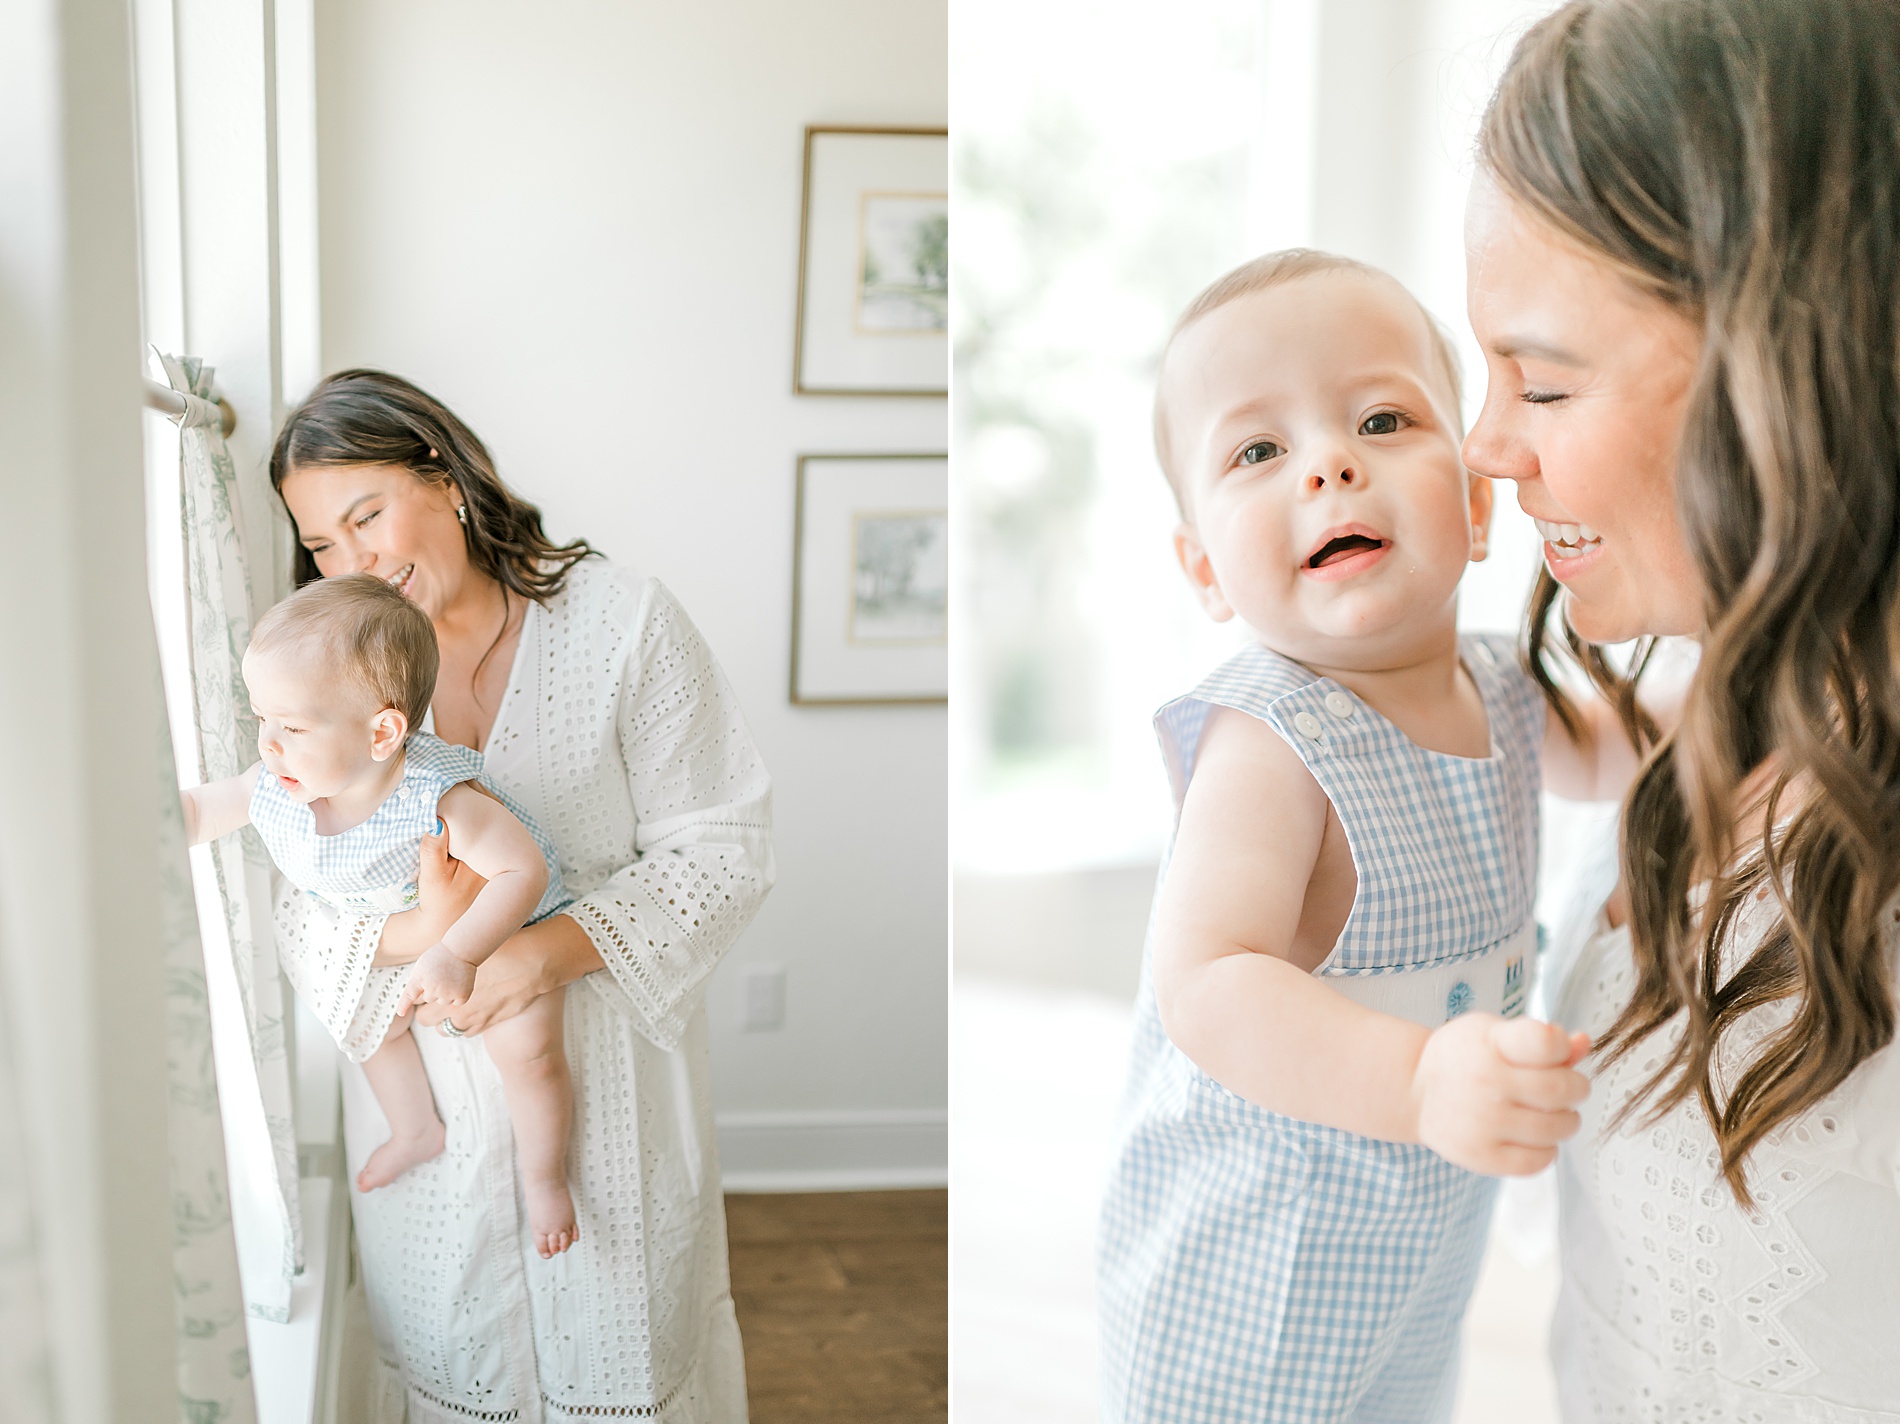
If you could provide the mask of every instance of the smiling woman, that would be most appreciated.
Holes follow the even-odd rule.
[[[1468,219],[1469,312],[1490,372],[1483,409],[1463,444],[1464,463],[1476,473],[1516,482],[1518,505],[1536,520],[1547,544],[1549,576],[1573,593],[1567,615],[1576,634],[1593,643],[1617,643],[1642,634],[1693,634],[1701,628],[1701,588],[1680,527],[1673,477],[1686,405],[1701,349],[1701,330],[1686,314],[1615,270],[1502,194],[1494,181],[1481,174],[1475,179]]]
[[[725,679],[694,628],[661,585],[610,565],[581,540],[557,546],[543,534],[539,512],[502,484],[481,441],[439,402],[398,376],[349,370],[326,380],[284,424],[270,474],[298,528],[301,578],[372,575],[407,595],[433,622],[441,659],[429,720],[441,741],[480,751],[483,775],[547,832],[574,902],[517,932],[482,963],[467,1003],[419,1006],[417,1042],[449,1140],[442,1155],[352,1199],[386,1396],[416,1422],[511,1417],[640,1417],[680,1424],[722,1424],[744,1417],[743,1367],[730,1293],[707,1069],[702,983],[770,887],[769,783]],[[278,930],[289,977],[358,1064],[383,1042],[404,990],[407,967],[468,909],[481,882],[427,840],[418,908],[388,915],[342,915],[292,890],[279,904]],[[563,1030],[574,1081],[570,1182],[582,1245],[550,1276],[515,1188],[519,1143],[484,1032],[515,1023],[550,991],[569,983]],[[389,1132],[360,1072],[345,1075],[345,1136],[353,1173]],[[448,1248],[416,1253],[421,1237]]]
[[[1900,674],[1895,635],[1900,578],[1895,469],[1900,469],[1900,8],[1891,0],[1570,0],[1520,42],[1484,120],[1468,230],[1470,311],[1492,371],[1488,405],[1464,449],[1473,468],[1516,481],[1525,510],[1561,528],[1533,614],[1531,657],[1549,631],[1585,660],[1595,682],[1627,699],[1633,683],[1589,644],[1641,635],[1693,632],[1700,652],[1674,725],[1654,741],[1622,807],[1618,888],[1606,879],[1577,917],[1575,965],[1557,989],[1556,1012],[1597,1040],[1582,1128],[1558,1165],[1564,1275],[1552,1339],[1566,1418],[1899,1420],[1900,1372],[1891,1349],[1900,1232],[1896,951],[1900,946]]]
[[[271,461],[271,478],[299,529],[296,582],[361,571],[383,578],[418,603],[437,624],[444,670],[435,705],[436,729],[447,739],[482,749],[485,732],[507,683],[508,668],[527,603],[558,591],[568,569],[593,551],[584,539],[557,546],[544,533],[539,510],[507,489],[482,441],[445,406],[409,382],[383,372],[353,368],[325,378],[280,433]]]
[[[271,479],[281,494],[289,474],[346,466],[372,482],[361,487],[365,497],[373,489],[392,504],[432,494],[434,510],[452,509],[467,532],[465,562],[474,570],[524,598],[557,590],[567,569],[591,551],[584,539],[557,546],[544,534],[539,510],[513,493],[499,478],[486,446],[452,411],[412,383],[381,371],[358,368],[335,373],[321,381],[280,433],[271,457]],[[296,567],[296,583],[345,571],[371,571],[390,577],[389,558],[420,532],[416,527],[368,538],[373,511],[354,499],[319,529],[299,525],[301,550]],[[451,531],[436,530],[438,578],[461,561],[449,550],[463,544]],[[437,607],[424,596],[417,599],[433,615]]]

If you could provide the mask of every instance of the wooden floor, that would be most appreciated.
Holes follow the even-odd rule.
[[[726,1197],[733,1293],[745,1349],[752,1424],[942,1424],[947,1418],[947,1192],[932,1190],[847,1193],[734,1195]]]

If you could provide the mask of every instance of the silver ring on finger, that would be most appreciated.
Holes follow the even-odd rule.
[[[466,1031],[455,1026],[452,1020],[446,1017],[437,1024],[439,1034],[451,1038],[462,1038],[467,1036]]]

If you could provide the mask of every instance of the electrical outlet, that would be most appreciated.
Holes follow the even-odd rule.
[[[756,966],[745,970],[741,980],[741,1029],[750,1032],[777,1031],[784,1025],[786,972],[781,966]]]

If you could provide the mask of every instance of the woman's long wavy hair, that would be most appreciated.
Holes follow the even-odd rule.
[[[281,499],[284,480],[298,467],[382,464],[401,466],[426,484],[456,489],[466,512],[465,539],[471,565],[513,594],[542,603],[560,591],[573,564],[595,552],[583,539],[557,546],[544,533],[539,509],[516,495],[499,478],[490,454],[479,438],[442,403],[406,379],[378,370],[358,368],[337,372],[323,379],[285,421],[272,451],[268,473]],[[320,576],[310,552],[298,546],[294,579],[299,586]]]
[[[1617,1120],[1648,1104],[1656,1116],[1695,1096],[1713,1125],[1730,1189],[1748,1203],[1747,1154],[1777,1126],[1816,1104],[1895,1034],[1894,981],[1881,923],[1900,876],[1900,620],[1900,0],[1574,0],[1541,22],[1520,42],[1481,126],[1481,162],[1516,202],[1700,324],[1706,343],[1688,403],[1676,503],[1705,591],[1705,638],[1678,727],[1658,738],[1632,697],[1646,651],[1621,670],[1569,632],[1547,572],[1532,600],[1531,664],[1560,714],[1569,714],[1546,663],[1553,624],[1649,754],[1624,806],[1621,852],[1638,970],[1633,997],[1603,1041],[1611,1062],[1681,1015],[1683,1034]],[[1722,1035],[1753,1008],[1791,1000],[1792,1016],[1744,1062],[1715,1063]],[[1746,898],[1769,893],[1777,924],[1742,963],[1722,953]],[[1756,776],[1768,786],[1766,805],[1739,809]]]

